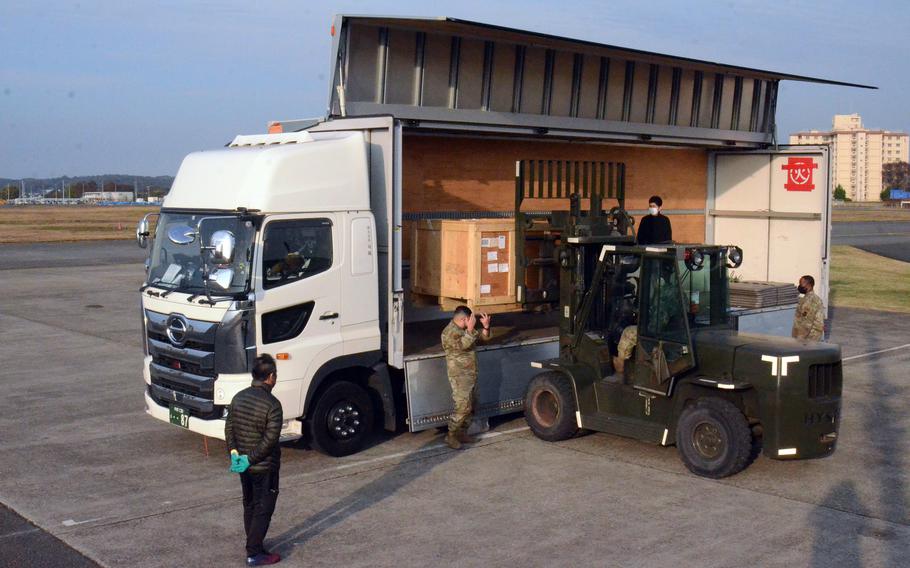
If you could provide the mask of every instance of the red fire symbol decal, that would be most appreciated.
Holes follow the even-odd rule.
[[[789,157],[786,165],[782,165],[781,168],[788,171],[788,179],[785,188],[788,191],[812,191],[815,187],[813,181],[813,172],[818,166],[812,158],[802,157]]]

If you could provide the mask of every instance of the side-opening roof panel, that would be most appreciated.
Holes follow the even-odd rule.
[[[444,130],[480,130],[695,145],[760,146],[773,142],[775,108],[779,80],[792,80],[865,88],[875,87],[705,61],[449,18],[409,18],[349,15],[336,17],[333,29],[333,74],[328,113],[330,117],[390,114],[405,121],[408,127]]]

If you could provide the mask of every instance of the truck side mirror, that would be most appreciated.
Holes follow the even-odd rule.
[[[175,225],[168,229],[167,235],[169,240],[173,243],[179,245],[186,245],[194,242],[197,234],[195,229],[187,225]]]
[[[149,235],[149,224],[147,218],[143,217],[139,222],[136,229],[136,237],[138,246],[143,249],[147,248]]]
[[[218,230],[213,233],[210,240],[210,249],[212,252],[212,260],[217,265],[223,265],[232,264],[234,255],[236,240],[232,232],[225,230]]]
[[[147,248],[148,242],[151,234],[150,229],[150,217],[155,216],[159,216],[159,213],[148,213],[137,223],[136,234],[136,238],[138,246],[143,249]]]
[[[231,285],[234,274],[234,270],[229,268],[221,268],[212,272],[209,276],[209,281],[214,283],[223,290],[227,290]]]

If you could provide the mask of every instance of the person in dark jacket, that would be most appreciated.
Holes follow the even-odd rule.
[[[247,559],[248,566],[256,566],[274,564],[280,561],[280,556],[266,551],[263,544],[277,500],[279,489],[280,449],[279,440],[283,419],[281,402],[270,393],[277,380],[276,362],[269,354],[263,354],[256,358],[252,371],[252,385],[236,394],[229,407],[225,423],[225,438],[232,462],[231,471],[239,473],[242,487]]]
[[[637,240],[638,244],[642,245],[666,243],[672,242],[672,227],[669,219],[661,213],[662,205],[662,198],[656,195],[649,198],[649,215],[644,217],[640,223],[637,235]]]

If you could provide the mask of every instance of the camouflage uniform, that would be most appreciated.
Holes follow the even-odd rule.
[[[792,330],[792,337],[799,339],[806,339],[814,341],[822,341],[824,334],[824,305],[819,296],[812,291],[809,291],[799,299],[794,318]]]
[[[637,343],[638,334],[637,325],[629,325],[623,331],[618,346],[618,357],[625,359],[630,359],[633,351]]]
[[[446,355],[447,372],[452,392],[454,404],[454,409],[448,421],[449,432],[456,435],[467,430],[476,402],[477,362],[475,350],[475,344],[478,339],[484,339],[482,333],[478,330],[471,331],[461,329],[451,321],[443,331],[441,335],[442,346]]]
[[[670,321],[672,314],[678,311],[679,293],[676,287],[665,281],[661,281],[658,293],[653,294],[651,299],[652,309],[657,305],[657,314],[656,318],[658,329],[662,331],[666,328]],[[617,355],[623,359],[630,359],[633,351],[637,344],[638,336],[638,324],[633,324],[624,328],[617,347]]]

